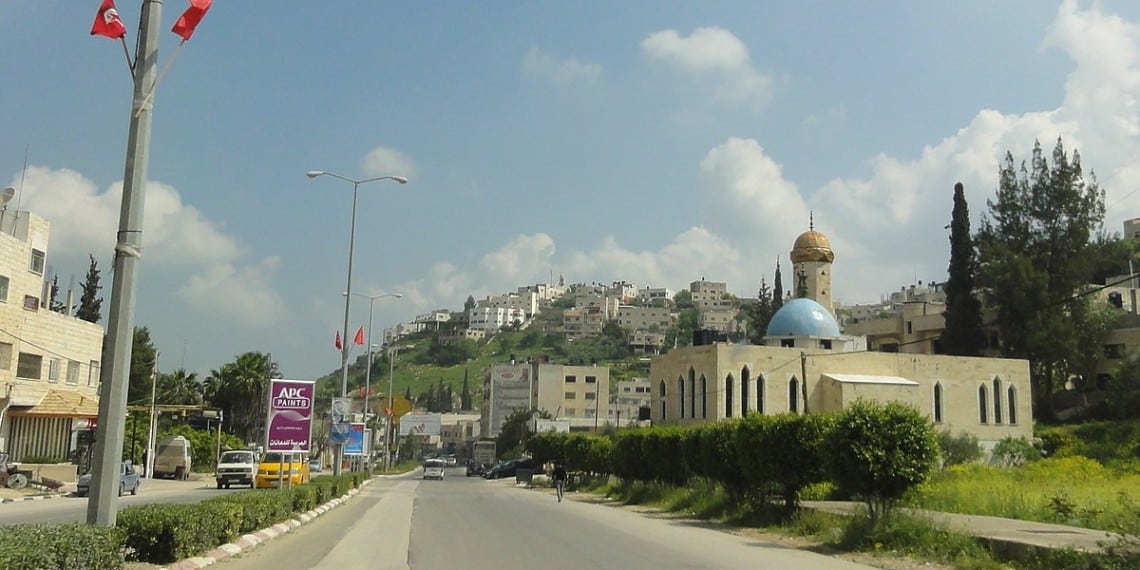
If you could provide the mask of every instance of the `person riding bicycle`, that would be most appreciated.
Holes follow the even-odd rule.
[[[567,471],[564,465],[561,461],[556,461],[552,474],[552,479],[554,483],[557,497],[559,502],[561,502],[564,494],[564,488],[567,478]]]

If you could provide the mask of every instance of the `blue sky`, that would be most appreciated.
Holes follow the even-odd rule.
[[[908,283],[945,279],[953,184],[964,182],[975,226],[996,186],[998,162],[1008,150],[1026,159],[1036,138],[1049,149],[1061,135],[1107,192],[1106,230],[1119,233],[1122,220],[1140,216],[1140,4],[1129,1],[1044,3],[1036,0],[936,2],[398,2],[215,2],[192,39],[178,52],[155,97],[136,323],[151,328],[165,372],[181,366],[203,375],[245,351],[271,352],[288,378],[315,378],[340,365],[332,337],[342,326],[352,185],[327,177],[308,180],[304,172],[318,168],[354,178],[404,174],[409,184],[373,183],[360,188],[353,290],[365,294],[404,292],[405,298],[375,301],[375,331],[419,314],[564,275],[569,282],[616,281],[679,290],[697,278],[725,281],[733,293],[752,297],[808,224],[809,211],[836,251],[834,297],[844,303],[868,303]],[[0,21],[0,185],[18,188],[17,205],[52,220],[49,268],[64,283],[82,280],[91,252],[104,270],[105,296],[109,296],[132,87],[119,42],[88,34],[99,0],[6,0]],[[159,60],[169,62],[179,38],[168,31],[186,5],[165,1]],[[133,48],[141,1],[117,2]],[[367,322],[368,301],[354,299],[351,330]]]

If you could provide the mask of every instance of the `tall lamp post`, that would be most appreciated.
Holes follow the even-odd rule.
[[[352,295],[352,274],[358,189],[360,185],[365,183],[384,180],[392,180],[401,184],[407,184],[408,178],[401,176],[386,176],[357,180],[326,171],[315,170],[307,172],[307,176],[311,179],[321,176],[328,176],[349,182],[353,185],[353,191],[348,258],[347,279],[345,294],[344,320],[343,321],[341,367],[342,371],[341,398],[347,397],[348,367],[349,350],[351,345],[348,337],[350,304]],[[334,465],[334,474],[339,475],[341,471],[341,464],[343,460],[343,442],[336,446],[336,461]]]
[[[403,293],[390,293],[371,296],[357,293],[353,294],[369,300],[369,310],[367,340],[367,360],[366,377],[363,410],[363,415],[366,425],[368,420],[368,400],[370,396],[370,380],[372,364],[372,340],[373,310],[374,303],[377,299],[390,297],[399,299],[403,297]],[[371,454],[371,446],[369,446],[369,457]],[[391,403],[392,394],[388,394]]]
[[[394,327],[393,334],[393,342],[388,351],[389,367],[389,395],[390,407],[388,411],[388,428],[385,435],[386,446],[386,471],[392,468],[392,455],[391,451],[393,434],[394,404],[394,396],[392,395],[394,380],[394,361],[398,351],[399,329]]]

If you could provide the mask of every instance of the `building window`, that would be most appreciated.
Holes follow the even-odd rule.
[[[702,418],[707,418],[707,383],[706,379],[702,374],[701,381],[701,398]]]
[[[726,404],[725,413],[725,417],[729,418],[733,417],[733,387],[734,379],[730,374],[725,380],[725,400]]]
[[[61,360],[56,358],[49,359],[48,382],[58,382],[59,378],[60,371],[61,365]]]
[[[743,367],[741,373],[741,393],[740,397],[741,403],[741,416],[743,417],[747,415],[749,399],[749,391],[750,377],[748,367]]]
[[[576,383],[576,376],[572,375],[569,375],[565,376],[565,383]]]
[[[664,381],[662,380],[659,385],[660,405],[661,418],[663,422],[666,418],[666,386]]]
[[[46,255],[43,251],[32,249],[29,270],[38,275],[43,275],[45,265]]]
[[[677,382],[678,386],[678,408],[679,418],[684,418],[685,414],[684,404],[685,400],[685,388],[684,381],[683,377],[679,377]]]
[[[936,383],[934,387],[934,419],[935,423],[941,423],[943,420],[943,414],[942,410],[943,406],[943,390],[940,383]]]
[[[907,324],[907,333],[908,335],[913,334],[913,322],[911,321],[907,321],[906,326]]]
[[[831,350],[832,348],[832,340],[828,339],[821,339],[820,342],[820,347],[825,350]]]
[[[566,408],[565,410],[566,416],[571,417],[573,417],[577,415],[576,409],[574,408]]]
[[[66,379],[67,383],[74,385],[78,383],[80,363],[77,361],[69,360],[68,363],[66,375]]]
[[[6,276],[0,276],[0,302],[7,302],[8,298],[9,288],[9,278]]]
[[[1114,344],[1112,345],[1103,345],[1105,359],[1122,359],[1124,352],[1124,345],[1120,344]]]
[[[781,347],[789,348],[793,348],[795,347],[795,343],[794,339],[781,339]]]
[[[590,384],[596,383],[596,377],[594,376],[585,376],[585,383]]]
[[[29,311],[37,311],[39,308],[39,298],[31,295],[24,295],[23,308]]]
[[[1017,423],[1016,401],[1016,390],[1015,386],[1011,384],[1008,387],[1007,403],[1009,408],[1008,419],[1009,417],[1009,424],[1014,425]]]
[[[981,424],[988,424],[988,407],[986,387],[984,384],[978,387],[979,411],[979,420]]]
[[[585,400],[596,400],[596,393],[592,392],[589,392],[584,394]]]
[[[17,377],[22,378],[38,380],[42,378],[42,356],[28,353],[20,352],[18,356],[17,371]]]
[[[89,363],[88,386],[93,387],[98,385],[100,380],[100,375],[101,369],[100,362],[92,360]]]
[[[6,343],[0,342],[0,370],[11,370],[11,362],[13,347],[12,343]]]
[[[689,375],[690,418],[695,418],[696,400],[696,386],[695,371],[690,368]],[[702,387],[702,404],[704,397],[704,390]]]
[[[622,391],[625,393],[627,393],[631,392],[631,391],[630,387],[623,387]],[[640,388],[638,388],[638,392],[642,391],[640,389]]]
[[[763,414],[764,410],[764,402],[765,380],[763,376],[759,376],[757,380],[756,401],[756,412]]]
[[[789,411],[793,413],[798,413],[798,400],[799,390],[798,381],[794,376],[789,383]]]
[[[572,400],[576,399],[576,393],[574,392],[565,392],[564,395],[564,399],[567,400]]]
[[[1001,397],[1002,393],[999,379],[996,377],[993,381],[994,407],[994,421],[997,425],[1002,423],[1002,414]]]

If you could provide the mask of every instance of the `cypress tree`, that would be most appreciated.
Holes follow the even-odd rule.
[[[976,254],[970,231],[969,213],[963,185],[959,182],[954,187],[952,220],[950,226],[950,258],[948,270],[948,280],[945,286],[946,293],[945,328],[940,336],[942,353],[959,356],[980,356],[982,346],[981,305],[974,292],[974,275],[977,267]]]

